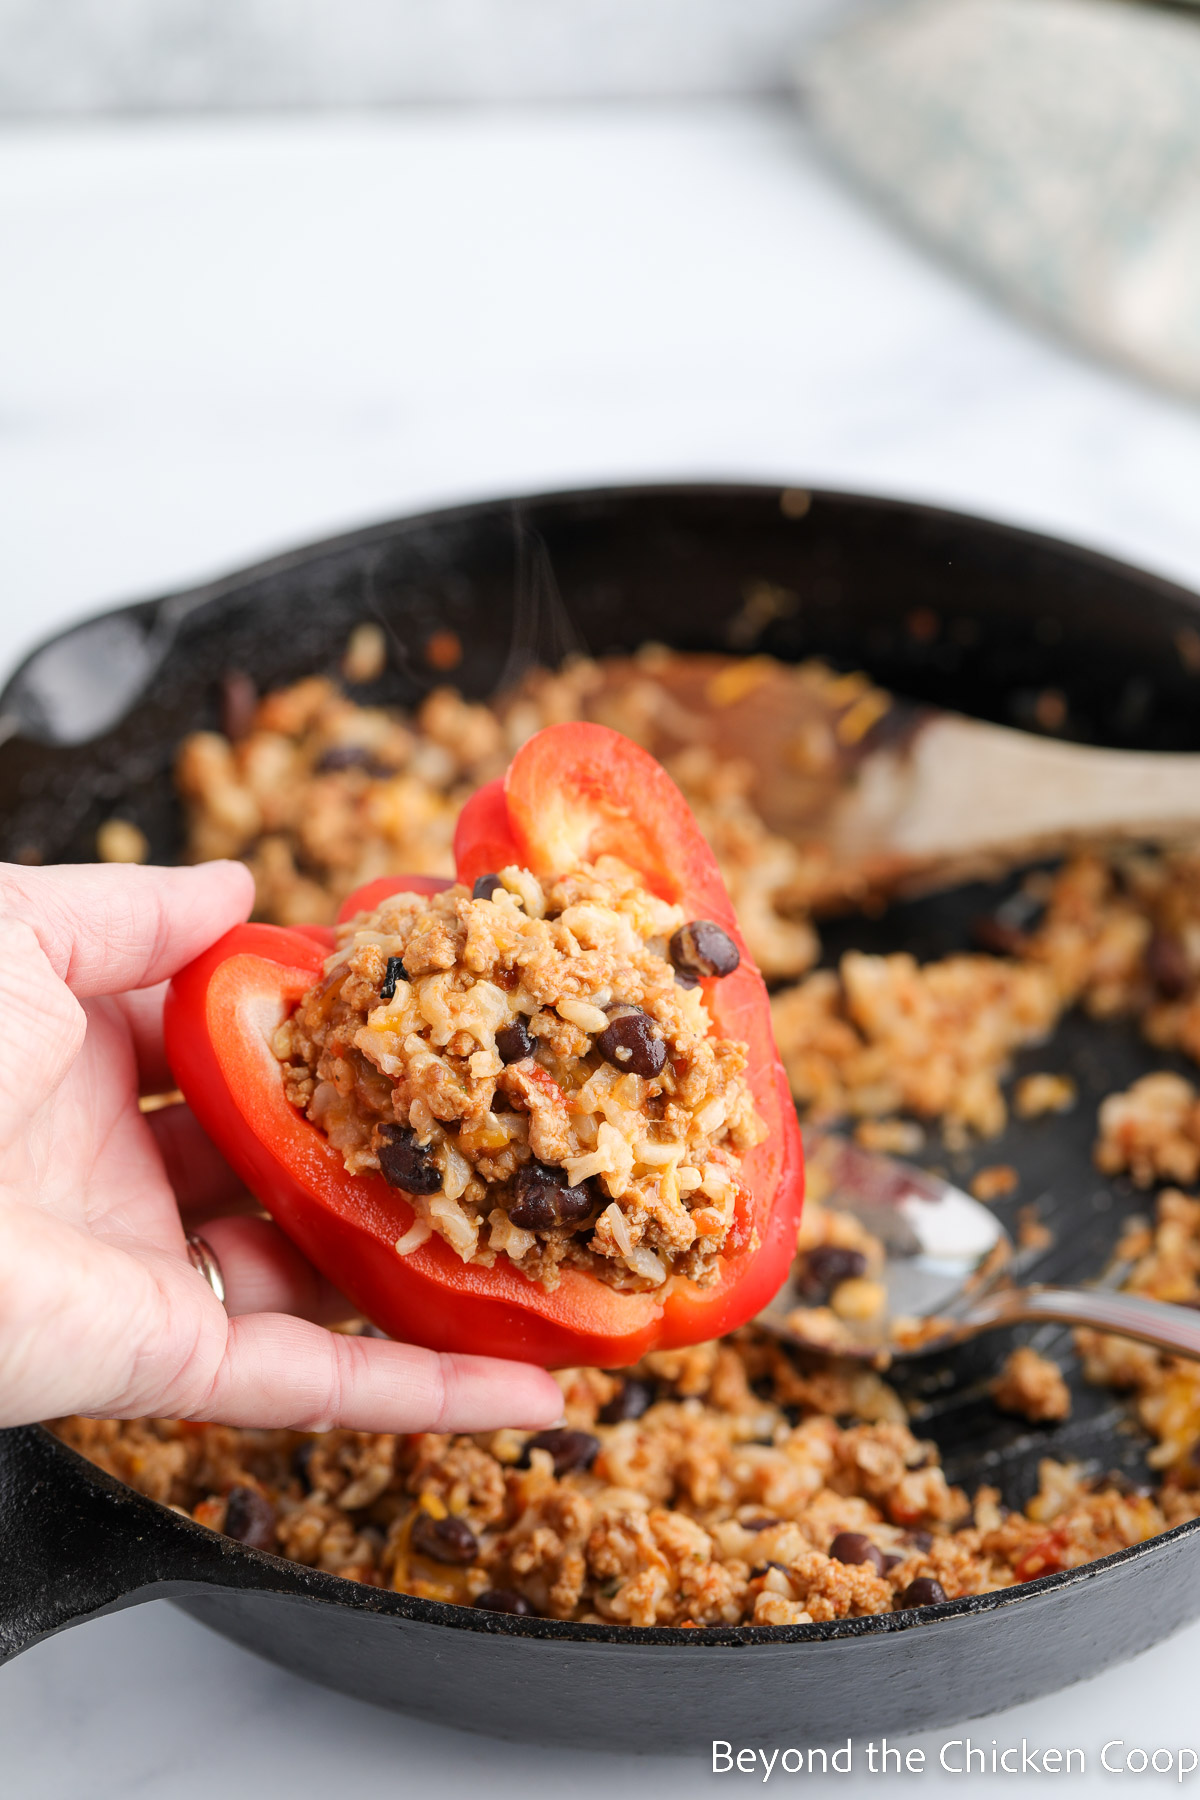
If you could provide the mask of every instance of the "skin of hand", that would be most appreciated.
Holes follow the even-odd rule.
[[[163,1416],[249,1426],[410,1432],[546,1426],[562,1416],[562,1392],[545,1370],[467,1354],[449,1355],[324,1329],[351,1311],[274,1225],[261,1217],[184,1105],[143,1113],[137,1099],[174,1089],[162,1048],[161,1008],[168,978],[249,912],[254,892],[248,871],[236,863],[172,869],[81,865],[42,869],[0,867],[0,1427],[76,1413],[108,1417]],[[227,1289],[224,1308],[186,1256],[185,1234],[199,1225],[220,1262]]]

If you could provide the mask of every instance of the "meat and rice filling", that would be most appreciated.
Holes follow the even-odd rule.
[[[516,866],[433,896],[400,893],[341,929],[339,949],[273,1041],[290,1099],[329,1137],[351,1173],[377,1171],[410,1198],[417,1220],[396,1246],[407,1255],[436,1232],[466,1261],[490,1266],[502,1254],[528,1276],[553,1288],[563,1267],[581,1269],[622,1290],[652,1290],[677,1275],[708,1285],[746,1223],[740,1156],[765,1136],[745,1077],[746,1045],[715,1034],[699,979],[733,972],[739,952],[723,930],[657,898],[619,860],[607,858],[545,882]]]

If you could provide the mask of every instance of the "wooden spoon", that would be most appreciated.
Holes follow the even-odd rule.
[[[860,900],[866,891],[917,893],[976,878],[1084,843],[1101,847],[1132,841],[1167,841],[1200,836],[1200,754],[1113,751],[1046,738],[896,699],[861,675],[838,676],[819,663],[786,665],[767,657],[664,654],[605,662],[587,705],[591,715],[629,732],[669,764],[702,756],[746,764],[749,796],[771,830],[795,842],[820,848],[829,863],[825,901]]]

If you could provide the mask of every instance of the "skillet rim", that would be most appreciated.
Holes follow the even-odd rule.
[[[1079,563],[1157,591],[1161,597],[1200,613],[1200,593],[1175,580],[1105,551],[1002,519],[927,502],[801,482],[688,481],[615,483],[588,487],[527,491],[430,508],[357,527],[278,552],[197,584],[84,613],[35,643],[12,669],[0,691],[0,745],[21,734],[18,726],[5,732],[10,697],[31,663],[48,648],[106,619],[130,615],[153,619],[168,611],[173,630],[202,605],[234,595],[240,587],[278,575],[312,560],[385,542],[397,533],[462,524],[508,509],[601,505],[658,498],[757,498],[779,502],[784,494],[803,492],[812,504],[864,505],[892,514],[908,514],[927,521],[981,527],[1011,542],[1070,556]],[[96,738],[108,735],[109,725]]]
[[[496,1613],[366,1586],[239,1543],[137,1492],[63,1443],[43,1423],[26,1426],[97,1493],[139,1509],[164,1539],[174,1532],[206,1549],[219,1548],[223,1560],[247,1575],[286,1576],[287,1585],[273,1586],[260,1579],[198,1583],[234,1591],[276,1591],[342,1608],[487,1635],[579,1642],[706,1648],[821,1642],[881,1635],[992,1612],[1085,1584],[1119,1566],[1135,1563],[1200,1532],[1199,1517],[1105,1557],[1028,1582],[907,1611],[793,1626],[646,1627],[586,1624]],[[196,585],[90,612],[36,643],[15,666],[0,692],[0,743],[23,735],[12,713],[12,697],[27,669],[46,649],[105,619],[131,615],[156,622],[165,614],[173,631],[202,606],[235,595],[240,588],[322,558],[386,542],[398,534],[464,524],[506,510],[609,505],[674,497],[753,498],[778,504],[785,493],[805,492],[812,503],[869,507],[934,523],[981,528],[1002,540],[1052,552],[1200,613],[1200,594],[1167,577],[1100,550],[1002,519],[921,501],[801,482],[686,481],[630,482],[523,492],[430,508],[365,525],[274,554]],[[137,696],[120,718],[139,704]]]

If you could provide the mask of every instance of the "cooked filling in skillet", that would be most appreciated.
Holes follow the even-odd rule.
[[[539,1443],[520,1433],[406,1440],[344,1432],[316,1438],[157,1422],[66,1421],[62,1434],[126,1481],[229,1535],[362,1582],[548,1616],[645,1624],[774,1623],[848,1615],[1009,1585],[1122,1548],[1200,1513],[1200,1367],[1113,1337],[1077,1334],[1084,1377],[1129,1392],[1162,1482],[1153,1496],[1095,1471],[1044,1460],[1038,1495],[1012,1514],[987,1487],[972,1497],[953,1489],[886,1382],[836,1365],[809,1374],[755,1337],[654,1357],[625,1377],[573,1370],[562,1378],[569,1436]],[[753,770],[716,759],[706,747],[699,709],[681,710],[671,656],[657,650],[615,665],[581,663],[531,676],[518,695],[489,708],[436,689],[412,718],[353,701],[324,679],[228,707],[227,733],[194,737],[182,752],[179,777],[190,808],[190,854],[242,854],[259,879],[259,916],[287,923],[328,919],[345,893],[386,869],[450,874],[452,825],[462,800],[537,727],[561,717],[597,716],[662,752],[715,846],[754,957],[779,982],[775,1024],[798,1103],[807,1112],[844,1120],[875,1149],[915,1156],[936,1131],[951,1154],[1000,1130],[1009,1116],[1068,1107],[1074,1098],[1048,1047],[1043,1070],[1009,1087],[1011,1057],[1046,1038],[1071,1005],[1100,1018],[1132,1017],[1155,1046],[1200,1058],[1200,858],[1195,851],[1072,858],[1055,874],[1039,874],[957,955],[932,962],[855,952],[807,977],[818,947],[808,911],[830,876],[766,825]],[[1141,1081],[1101,1114],[1098,1155],[1103,1171],[1195,1187],[1200,1166],[1200,1105],[1175,1072]],[[874,1287],[876,1250],[848,1217],[809,1203],[799,1238],[815,1334],[827,1341]],[[1171,1188],[1157,1197],[1154,1221],[1132,1221],[1121,1244],[1136,1291],[1184,1302],[1200,1300],[1200,1199]],[[995,1402],[1035,1417],[1062,1414],[1053,1372],[1024,1358],[996,1381]],[[867,684],[811,670],[820,693],[858,720],[887,701]],[[1021,1243],[1033,1246],[1046,1231],[1030,1208],[1017,1217]],[[712,706],[738,702],[729,682],[707,695]],[[808,751],[816,768],[829,750],[814,734]]]
[[[708,739],[706,712],[734,713],[754,706],[754,677],[777,667],[766,658],[734,661],[710,679],[691,677],[693,662],[656,647],[629,658],[575,659],[556,672],[535,668],[514,691],[489,704],[469,701],[450,686],[437,685],[411,714],[354,699],[325,677],[309,678],[258,700],[243,675],[229,678],[223,709],[225,730],[193,733],[181,746],[176,773],[187,819],[187,860],[236,855],[252,867],[258,891],[257,916],[283,925],[331,922],[341,901],[363,883],[387,872],[454,876],[452,841],[457,814],[472,791],[504,772],[514,752],[541,727],[582,718],[612,726],[659,757],[682,789],[719,862],[751,954],[768,978],[791,978],[813,964],[819,949],[808,910],[830,887],[830,860],[774,831],[765,821],[750,760],[718,756]],[[803,700],[817,713],[802,750],[818,786],[837,765],[837,726],[869,697],[886,709],[887,698],[860,676],[838,676],[814,662],[794,672]],[[461,647],[438,642],[428,659],[442,671],[461,658]],[[674,670],[688,672],[686,705],[671,691]],[[372,673],[359,667],[347,679],[361,682]]]
[[[329,1136],[352,1175],[374,1170],[411,1199],[417,1221],[397,1246],[403,1255],[438,1233],[465,1262],[491,1265],[499,1254],[550,1288],[563,1267],[579,1268],[622,1290],[655,1289],[675,1274],[708,1286],[739,1227],[740,1155],[765,1135],[744,1076],[746,1047],[714,1033],[698,980],[732,973],[740,956],[731,938],[711,921],[692,920],[648,891],[625,865],[609,857],[546,882],[515,866],[434,896],[397,894],[347,925],[321,979],[273,1039],[289,1098]]]
[[[993,1486],[969,1495],[946,1481],[935,1446],[913,1432],[898,1396],[874,1373],[834,1366],[804,1374],[777,1346],[749,1331],[733,1341],[652,1355],[626,1375],[571,1369],[560,1374],[567,1425],[534,1435],[514,1430],[455,1437],[425,1434],[408,1439],[342,1431],[316,1437],[172,1423],[69,1420],[58,1428],[67,1441],[131,1485],[242,1541],[358,1581],[461,1604],[554,1618],[638,1625],[792,1624],[897,1610],[1020,1583],[1133,1545],[1200,1512],[1193,1474],[1171,1472],[1157,1496],[1046,1458],[1038,1491],[1023,1511],[1010,1512]]]

